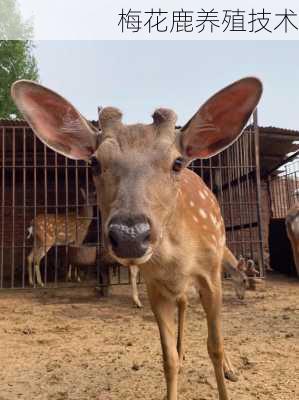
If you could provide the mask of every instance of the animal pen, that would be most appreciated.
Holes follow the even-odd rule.
[[[91,285],[104,287],[115,284],[129,284],[129,273],[127,269],[114,264],[112,273],[102,273],[108,270],[102,247],[100,218],[97,208],[93,207],[93,216],[86,217],[81,211],[91,206],[88,202],[88,194],[93,191],[91,168],[87,162],[70,160],[54,152],[38,140],[24,120],[0,120],[0,163],[1,169],[0,194],[1,198],[0,221],[0,289],[30,288],[27,273],[27,258],[32,249],[36,250],[36,239],[34,234],[28,237],[28,229],[31,225],[33,232],[39,224],[44,225],[44,248],[49,237],[54,237],[54,243],[40,263],[41,277],[46,288],[85,285]],[[190,167],[203,178],[206,184],[212,189],[220,204],[225,222],[228,245],[235,255],[254,259],[260,272],[260,277],[264,277],[263,246],[261,223],[261,206],[259,144],[259,132],[255,113],[254,121],[246,128],[243,134],[230,148],[208,160],[195,160]],[[85,277],[81,282],[67,282],[68,257],[69,247],[75,242],[85,248],[89,246],[96,248],[96,257],[93,264],[84,269]],[[83,240],[77,240],[82,220],[89,219]],[[69,236],[70,224],[75,224],[75,237]],[[79,192],[82,187],[87,194],[85,200]],[[64,238],[64,242],[58,238],[59,234]]]

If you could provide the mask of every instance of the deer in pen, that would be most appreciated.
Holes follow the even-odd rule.
[[[96,199],[95,193],[90,192],[87,197],[84,189],[80,188],[81,193],[84,201],[88,203],[82,206],[78,213],[74,212],[70,212],[67,214],[52,214],[39,213],[34,217],[28,230],[29,234],[27,238],[33,237],[33,246],[27,258],[28,264],[28,270],[29,284],[33,286],[34,285],[33,274],[33,264],[37,283],[41,287],[45,287],[41,276],[40,267],[40,262],[50,249],[55,245],[59,246],[73,243],[78,245],[82,244],[92,221],[93,213],[93,209]]]

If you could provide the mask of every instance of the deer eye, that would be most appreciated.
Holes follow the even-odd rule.
[[[101,165],[99,160],[95,157],[91,157],[90,162],[91,169],[93,177],[94,176],[99,176],[101,173]]]
[[[185,164],[184,159],[183,157],[178,157],[173,163],[172,170],[177,173],[181,171]]]

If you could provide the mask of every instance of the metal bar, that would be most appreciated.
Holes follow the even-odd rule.
[[[236,188],[235,192],[236,192],[237,201],[238,205],[239,217],[240,224],[241,226],[245,224],[244,221],[243,208],[242,208],[240,203],[242,196],[241,189],[241,185],[240,180],[239,183]],[[235,144],[235,157],[237,164],[242,165],[241,160],[240,153],[241,155],[241,147],[240,145],[242,141],[243,146],[244,148],[244,139],[242,135],[241,137]],[[245,254],[244,233],[244,229],[242,229],[240,234],[241,238],[241,254]],[[236,179],[239,180],[239,173],[241,172],[239,166],[238,170],[236,167],[236,175],[237,175]]]
[[[36,153],[37,151],[36,146],[36,142],[37,140],[35,135],[33,135],[33,139],[34,159],[34,163],[33,161],[34,167],[34,180],[33,184],[34,198],[34,219],[33,230],[34,234],[33,243],[34,248],[33,255],[33,266],[32,264],[33,270],[33,276],[34,288],[35,286],[35,282],[36,278],[35,273],[36,253],[36,248],[37,242],[36,244],[37,238],[36,232],[37,226],[36,227],[37,207],[37,175],[36,164],[37,166],[36,157]]]
[[[75,210],[76,208],[76,242],[78,242],[78,226],[79,208],[79,200],[78,187],[79,183],[78,170],[78,162],[79,161],[75,160],[75,189],[76,205]]]
[[[246,229],[252,227],[258,227],[258,222],[256,221],[257,222],[253,222],[242,224],[236,225],[226,226],[226,228],[225,228],[227,232],[234,231],[236,231]]]
[[[0,278],[0,284],[1,290],[3,287],[4,263],[4,235],[5,215],[5,211],[4,206],[1,211],[2,211],[1,216],[1,224],[2,222],[1,229],[1,259]],[[6,132],[5,128],[2,128],[2,205],[5,205],[5,136]]]
[[[258,113],[256,108],[253,114],[254,129],[255,147],[255,152],[256,174],[256,189],[257,209],[258,225],[258,229],[260,244],[260,250],[261,264],[260,269],[262,277],[265,275],[264,258],[264,250],[263,241],[262,228],[261,223],[262,225],[261,208],[261,188],[260,165],[260,151],[259,140],[258,117]]]
[[[14,250],[15,242],[15,181],[16,183],[15,176],[15,146],[16,136],[15,127],[13,127],[12,136],[12,155],[13,159],[12,178],[12,239],[11,248],[12,252],[11,271],[11,287],[14,288],[15,284],[14,285],[15,265],[15,248]]]
[[[234,222],[233,202],[233,198],[232,191],[230,183],[232,179],[232,176],[231,169],[228,169],[227,171],[228,183],[228,197],[230,205],[229,204],[230,221],[230,225],[233,226]],[[231,148],[228,148],[227,150],[228,164],[230,164],[231,160]],[[231,233],[231,242],[234,242],[235,240],[234,230],[232,230]]]
[[[65,157],[65,200],[66,202],[65,207],[66,205],[65,212],[65,258],[67,261],[68,257],[68,253],[69,235],[69,186],[68,177],[69,179],[68,170],[68,159],[69,158]],[[57,282],[54,283],[57,285]],[[59,267],[61,266],[60,264]]]
[[[255,207],[257,202],[253,202],[248,204],[249,206],[251,203],[251,209],[248,207],[247,211],[249,224],[250,224],[249,228],[250,246],[249,244],[250,250],[250,257],[253,258],[254,256],[254,251],[252,241],[253,243],[254,232],[252,223],[253,213],[253,207]],[[245,152],[245,162],[248,166],[250,160],[250,164],[252,164],[252,140],[254,137],[252,133],[251,127],[247,132],[246,136],[247,144],[247,152]],[[249,178],[248,177],[244,183],[244,195],[251,199],[252,201],[251,186],[249,180]],[[249,168],[246,167],[247,171],[248,174],[249,172]]]
[[[48,259],[47,242],[47,238],[48,218],[48,211],[47,213],[48,207],[48,198],[47,193],[48,189],[47,178],[47,166],[46,168],[47,160],[47,147],[44,143],[43,147],[44,153],[44,206],[44,219],[45,223],[44,236],[44,250],[45,254],[44,261],[44,282],[45,286],[47,286],[48,274]]]
[[[25,282],[26,260],[26,229],[26,177],[26,170],[27,172],[26,163],[26,130],[27,129],[23,128],[23,229],[23,242],[22,263],[22,285],[23,289],[25,286]]]
[[[58,248],[57,244],[58,240],[58,233],[57,229],[58,229],[57,225],[58,217],[58,186],[59,188],[58,181],[58,156],[56,152],[55,153],[54,157],[55,173],[54,183],[55,189],[55,253],[54,272],[54,281],[56,285],[58,274],[57,268],[58,260]]]

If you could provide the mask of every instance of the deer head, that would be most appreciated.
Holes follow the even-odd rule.
[[[237,140],[259,100],[262,90],[261,82],[254,78],[245,78],[234,83],[212,96],[181,129],[176,129],[176,114],[171,110],[162,108],[153,112],[153,123],[126,125],[122,122],[122,114],[117,108],[107,107],[99,111],[99,130],[93,127],[68,101],[56,93],[36,83],[24,80],[15,82],[12,88],[12,97],[37,136],[52,149],[72,159],[89,160],[91,164],[102,218],[104,242],[111,255],[124,265],[141,264],[149,260],[163,238],[167,224],[175,209],[180,185],[181,172],[193,159],[210,157],[220,152]]]
[[[254,260],[250,259],[248,259],[247,262],[246,275],[249,277],[254,277],[259,276],[260,273],[258,269],[256,268]]]

